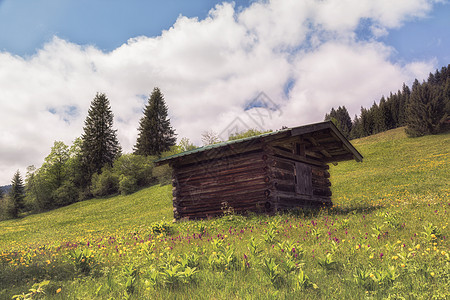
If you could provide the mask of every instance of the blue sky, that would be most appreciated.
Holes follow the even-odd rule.
[[[31,56],[55,35],[59,37],[81,45],[91,44],[105,51],[111,51],[123,44],[130,38],[142,35],[151,37],[160,35],[163,30],[167,30],[173,25],[180,14],[189,17],[205,18],[212,7],[224,1],[202,0],[191,0],[150,1],[138,0],[125,1],[111,0],[79,0],[75,1],[59,0],[0,0],[0,49],[21,56]],[[436,57],[440,66],[448,64],[450,60],[450,36],[448,32],[450,27],[450,5],[443,3],[437,3],[432,11],[423,19],[413,19],[406,21],[404,26],[391,30],[387,36],[380,39],[385,43],[394,47],[397,52],[394,58],[401,61],[421,60]],[[371,23],[362,21],[357,33],[361,39],[369,38],[367,24]],[[236,8],[244,8],[249,6],[254,0],[238,0],[234,1]]]
[[[129,1],[107,0],[74,0],[70,1],[64,0],[0,0],[0,49],[22,56],[31,55],[45,43],[51,40],[54,35],[80,45],[91,44],[103,50],[110,51],[125,43],[130,38],[142,35],[151,37],[160,35],[163,30],[167,30],[173,25],[180,14],[189,17],[196,17],[203,19],[214,6],[223,1],[203,0],[180,0],[158,1],[133,0]],[[235,1],[236,7],[243,6],[248,6],[251,1]]]
[[[0,0],[0,141],[0,185],[8,184],[17,168],[24,174],[28,165],[40,166],[55,141],[62,141],[69,145],[82,134],[83,124],[91,101],[97,92],[107,93],[115,117],[114,125],[124,152],[130,152],[136,141],[138,124],[148,95],[157,85],[165,96],[172,124],[180,139],[186,137],[200,146],[202,132],[211,131],[221,134],[229,128],[244,130],[249,128],[276,129],[321,121],[330,108],[345,105],[352,116],[358,114],[361,106],[368,107],[383,96],[396,91],[405,83],[409,85],[416,79],[426,79],[428,74],[450,63],[450,3],[437,0],[239,0],[234,3],[205,0],[140,1],[92,0]],[[262,93],[278,111],[266,110],[251,105]]]

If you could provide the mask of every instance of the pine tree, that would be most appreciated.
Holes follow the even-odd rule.
[[[343,134],[346,138],[349,138],[352,126],[352,121],[347,110],[345,106],[341,107],[340,105],[336,111],[334,108],[331,109],[330,114],[326,114],[324,119],[325,121],[329,120],[333,122],[336,126]]]
[[[443,93],[443,89],[433,86],[427,83],[419,84],[416,79],[413,86],[409,104],[407,108],[407,127],[406,131],[409,136],[415,137],[430,134],[435,134],[439,132],[445,115],[444,109],[445,107]]]
[[[9,196],[12,203],[12,207],[10,213],[12,217],[17,218],[20,211],[21,212],[24,208],[25,188],[19,171],[17,171],[14,175],[11,184],[12,184],[11,189],[9,193]]]
[[[368,136],[373,134],[374,132],[374,120],[372,108],[368,110],[362,107],[361,108],[360,118],[362,130],[362,137]]]
[[[403,82],[402,90],[400,95],[399,108],[398,122],[398,126],[402,126],[406,125],[406,121],[407,117],[406,113],[406,109],[409,103],[410,99],[411,92],[409,87],[404,83]]]
[[[89,185],[93,174],[95,173],[99,174],[103,166],[107,165],[112,166],[113,162],[121,153],[121,148],[118,141],[116,132],[113,128],[113,114],[110,107],[109,101],[105,94],[101,93],[97,93],[91,104],[85,123],[84,132],[81,137],[82,141],[81,148],[83,169],[86,172],[84,178],[85,180],[84,185]]]
[[[356,114],[352,123],[352,126],[350,134],[350,138],[353,139],[363,137],[363,131],[361,119],[360,119]]]
[[[134,152],[135,154],[147,156],[152,155],[160,155],[162,152],[167,151],[176,144],[176,135],[170,124],[170,119],[168,119],[168,108],[165,102],[164,97],[159,88],[155,87],[144,110],[144,116],[141,118],[138,130],[139,132],[136,145],[134,147]]]

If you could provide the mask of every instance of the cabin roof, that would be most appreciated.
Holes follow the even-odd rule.
[[[281,142],[285,141],[290,142],[297,140],[306,139],[313,144],[315,150],[326,154],[326,163],[354,159],[359,162],[364,158],[343,135],[331,121],[325,121],[323,122],[296,127],[284,129],[255,136],[223,142],[202,147],[165,157],[155,161],[157,165],[181,160],[199,153],[206,152],[215,149],[244,145],[250,142],[257,141],[267,141],[268,143],[276,141]]]

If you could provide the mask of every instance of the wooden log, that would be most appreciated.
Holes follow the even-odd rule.
[[[327,171],[323,169],[312,168],[312,175],[315,176],[327,178],[330,178],[330,173]]]
[[[324,188],[314,188],[313,191],[313,195],[324,196],[332,196],[332,193],[330,189]]]
[[[248,164],[249,161],[259,161],[263,162],[264,153],[261,151],[256,151],[258,152],[244,153],[239,155],[220,158],[209,160],[204,160],[197,162],[199,163],[194,164],[179,166],[175,169],[175,174],[179,175],[181,174],[194,172],[198,171],[199,167],[210,167],[214,166],[214,168],[219,169],[227,168],[231,165]]]
[[[216,167],[213,165],[200,165],[195,169],[190,170],[190,172],[175,172],[174,175],[178,180],[185,178],[199,177],[205,175],[210,176],[214,176],[224,174],[228,174],[237,172],[242,171],[247,171],[253,169],[263,168],[267,165],[261,160],[248,160],[244,163],[237,163],[229,164],[228,166]]]
[[[176,189],[174,191],[175,195],[188,193],[193,194],[209,192],[211,193],[216,192],[220,192],[225,190],[234,189],[234,188],[238,189],[246,186],[250,188],[253,186],[261,185],[265,186],[269,183],[268,179],[266,183],[267,177],[261,176],[252,177],[251,178],[247,177],[237,178],[236,181],[231,182],[229,181],[220,181],[215,183],[205,184],[201,186],[185,185],[181,185]]]
[[[312,182],[313,186],[317,186],[318,187],[322,186],[323,187],[327,187],[331,186],[331,182],[326,178],[316,177],[313,176],[312,178]]]
[[[285,151],[279,149],[269,145],[267,145],[264,149],[266,153],[276,156],[281,156],[279,157],[285,158],[296,161],[314,165],[321,166],[326,165],[321,161],[315,160],[308,158],[307,158]]]
[[[238,195],[241,193],[250,192],[254,192],[263,191],[267,189],[268,185],[264,183],[257,183],[249,185],[235,186],[230,186],[215,188],[206,189],[202,189],[183,191],[176,191],[174,196],[179,197],[183,197],[187,196],[194,197],[201,197],[199,196],[214,198],[214,197],[229,196]]]
[[[238,181],[243,178],[247,178],[262,177],[267,176],[267,173],[264,168],[260,168],[256,167],[251,169],[245,170],[238,169],[221,172],[214,174],[201,174],[197,176],[188,177],[186,178],[182,178],[178,179],[177,186],[189,185],[194,186],[201,186],[206,184],[210,182],[217,182]]]

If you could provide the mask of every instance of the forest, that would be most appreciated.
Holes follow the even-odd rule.
[[[325,120],[332,120],[347,138],[354,139],[368,136],[403,126],[407,126],[407,134],[411,137],[415,137],[432,134],[436,134],[450,130],[450,64],[448,66],[429,74],[427,81],[420,82],[416,79],[410,89],[405,83],[395,94],[391,93],[387,98],[383,96],[378,103],[374,102],[370,108],[361,107],[360,115],[351,119],[345,106],[340,106],[336,109],[332,108],[330,112],[325,115]]]

